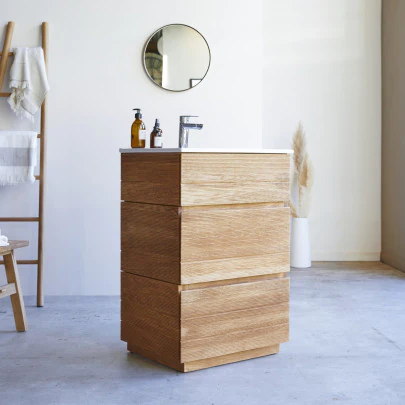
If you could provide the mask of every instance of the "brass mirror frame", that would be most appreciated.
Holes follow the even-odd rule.
[[[142,54],[142,60],[145,71],[149,79],[158,87],[163,90],[174,92],[182,92],[190,90],[200,85],[200,83],[204,80],[207,75],[210,68],[211,62],[211,51],[208,43],[205,37],[196,29],[186,24],[178,23],[172,23],[161,27],[153,32],[149,37],[146,42]],[[198,33],[204,40],[207,46],[209,58],[207,69],[204,75],[201,79],[199,83],[192,87],[182,90],[176,90],[168,89],[158,84],[154,80],[150,75],[147,69],[145,61],[146,50],[151,40],[157,33],[165,28],[174,25],[179,25],[187,27],[192,29]]]

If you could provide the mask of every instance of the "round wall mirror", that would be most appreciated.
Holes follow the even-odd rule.
[[[145,47],[143,56],[145,69],[150,79],[156,84],[162,88],[173,91],[185,91],[197,85],[203,80],[207,73],[210,65],[211,56],[208,44],[204,37],[196,30],[189,26],[181,24],[172,24],[165,26],[154,32],[148,40]]]

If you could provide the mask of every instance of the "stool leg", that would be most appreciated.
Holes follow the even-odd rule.
[[[8,283],[14,283],[15,285],[16,293],[10,296],[13,310],[16,327],[17,331],[22,332],[27,330],[26,316],[25,312],[25,308],[23,299],[23,295],[21,289],[17,265],[14,255],[14,250],[11,253],[4,255],[4,262],[6,273]]]

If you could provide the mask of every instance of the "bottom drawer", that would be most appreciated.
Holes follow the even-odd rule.
[[[274,278],[272,279],[181,291],[180,296],[180,318],[181,334],[180,357],[181,363],[225,355],[272,345],[288,341],[289,337],[289,278]]]
[[[255,278],[231,280],[209,283],[185,285],[178,285],[128,273],[121,272],[121,336],[131,350],[179,370],[209,367],[205,364],[220,364],[277,352],[279,344],[289,340],[289,277],[263,276]]]

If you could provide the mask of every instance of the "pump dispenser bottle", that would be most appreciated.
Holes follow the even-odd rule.
[[[158,118],[157,120],[156,118],[154,128],[150,135],[150,148],[162,148],[163,146],[163,139],[162,132],[163,132],[160,127],[160,123]]]
[[[141,109],[137,108],[133,109],[133,110],[137,111],[135,115],[135,120],[132,125],[131,130],[131,147],[134,148],[145,148],[146,138],[146,127],[142,119]]]

